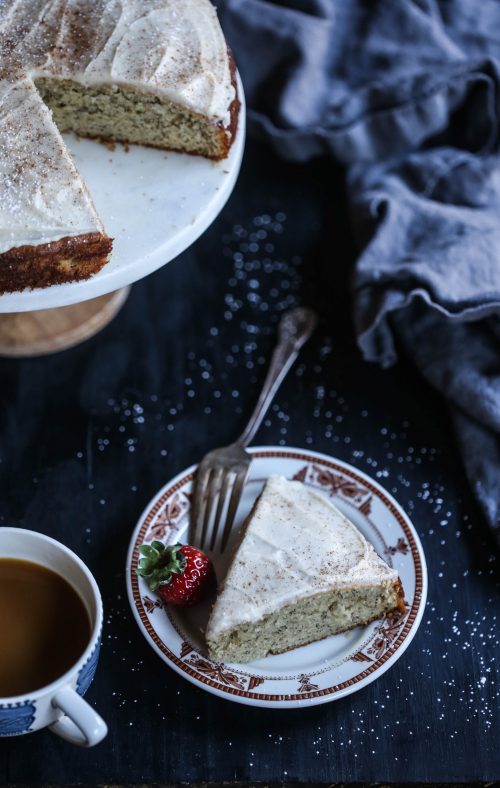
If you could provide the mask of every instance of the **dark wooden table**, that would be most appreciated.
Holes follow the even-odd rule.
[[[385,372],[363,363],[356,348],[350,316],[348,280],[354,254],[343,194],[342,173],[323,160],[304,167],[284,163],[250,142],[240,181],[227,208],[205,236],[177,260],[136,286],[118,318],[96,338],[77,348],[46,359],[0,362],[0,523],[34,528],[64,541],[90,565],[102,589],[106,611],[102,658],[88,697],[109,723],[109,738],[91,751],[75,749],[47,731],[0,742],[0,782],[22,783],[258,782],[483,782],[500,777],[497,667],[499,598],[497,553],[464,478],[445,406],[405,361]],[[379,478],[409,512],[424,543],[430,574],[428,606],[418,635],[398,663],[372,685],[346,699],[309,709],[281,711],[255,709],[222,700],[192,686],[164,665],[142,637],[128,607],[124,579],[125,554],[132,528],[146,503],[164,482],[215,445],[231,441],[251,410],[272,346],[276,322],[283,309],[298,303],[314,304],[321,313],[321,326],[282,390],[256,442],[309,447],[338,456]]]

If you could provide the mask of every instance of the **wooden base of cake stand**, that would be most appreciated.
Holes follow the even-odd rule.
[[[130,285],[106,295],[69,306],[30,312],[4,313],[0,315],[0,357],[31,357],[54,353],[76,345],[91,337],[107,325],[115,316],[123,305],[130,291]]]

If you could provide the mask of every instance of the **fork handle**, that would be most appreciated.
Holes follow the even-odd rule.
[[[253,412],[245,429],[237,441],[241,446],[247,446],[251,441],[260,426],[265,415],[280,385],[296,359],[299,351],[312,334],[317,324],[317,317],[314,311],[305,307],[299,307],[284,314],[280,321],[278,328],[278,342],[273,352],[269,368],[260,395]]]

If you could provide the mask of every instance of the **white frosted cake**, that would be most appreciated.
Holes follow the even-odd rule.
[[[357,528],[328,500],[302,483],[275,476],[268,480],[245,524],[242,536],[212,612],[206,632],[210,657],[215,660],[245,662],[282,652],[376,620],[395,610],[405,611],[403,590],[397,572],[381,559]]]
[[[59,131],[72,130],[83,136],[141,144],[196,154],[218,160],[225,157],[233,141],[239,106],[236,91],[235,68],[212,4],[205,0],[15,0],[0,0],[0,293],[88,277],[103,266],[111,253],[112,241],[107,235],[67,151]]]

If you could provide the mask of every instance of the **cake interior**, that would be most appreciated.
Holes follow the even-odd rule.
[[[198,114],[154,94],[114,85],[84,86],[71,80],[43,77],[34,81],[43,100],[53,113],[54,120],[60,131],[71,130],[82,136],[96,137],[107,140],[133,143],[202,155],[214,159],[220,159],[226,156],[230,141],[221,125],[209,122]]]
[[[244,623],[220,634],[217,638],[208,642],[210,657],[215,660],[243,663],[286,651],[368,623],[382,617],[395,610],[405,610],[400,582],[386,581],[385,583],[354,588],[339,589],[306,597],[265,616],[257,622]]]

